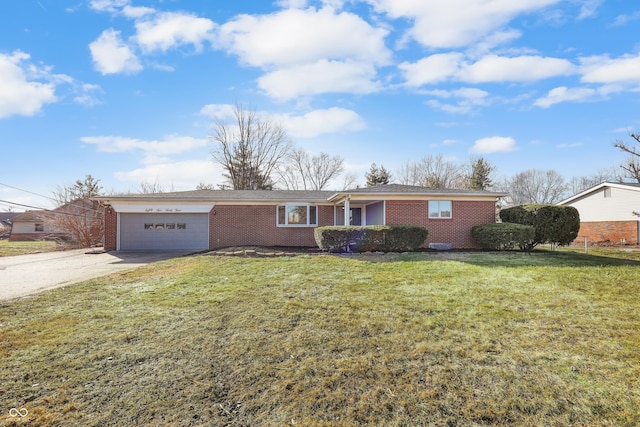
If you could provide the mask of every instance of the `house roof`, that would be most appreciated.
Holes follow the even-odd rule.
[[[594,186],[583,191],[564,200],[559,202],[558,205],[563,205],[588,195],[591,193],[599,190],[606,187],[620,188],[640,192],[640,183],[622,183],[604,182]]]
[[[326,191],[284,190],[195,190],[189,191],[145,194],[127,194],[121,195],[96,197],[95,199],[107,202],[110,201],[142,201],[146,200],[163,201],[172,201],[176,200],[185,201],[304,201],[315,202],[326,201],[335,192]]]
[[[20,214],[21,213],[15,212],[0,212],[0,222],[6,223],[10,223],[13,218]]]
[[[388,195],[410,195],[431,196],[435,195],[440,196],[484,196],[503,197],[508,194],[502,193],[483,191],[478,191],[454,189],[445,189],[399,184],[387,184],[385,185],[379,185],[371,187],[366,187],[340,191],[333,194],[329,200],[334,200],[344,196],[355,194],[377,196]]]
[[[26,211],[17,215],[12,219],[12,223],[21,222],[32,222],[43,221],[44,217],[46,216],[48,211],[37,211],[29,210],[31,211]]]
[[[331,202],[352,194],[369,195],[376,197],[399,195],[416,195],[425,196],[434,195],[502,197],[507,193],[446,189],[436,189],[425,187],[396,184],[374,186],[340,191],[277,190],[197,190],[176,192],[141,194],[128,194],[96,197],[95,199],[108,203],[112,201],[209,201],[223,202],[227,201],[240,202],[244,201],[277,202]]]

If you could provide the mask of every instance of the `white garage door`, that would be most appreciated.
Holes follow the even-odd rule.
[[[208,214],[195,213],[187,214],[160,213],[154,214],[120,213],[120,250],[199,250],[208,249],[209,243]]]

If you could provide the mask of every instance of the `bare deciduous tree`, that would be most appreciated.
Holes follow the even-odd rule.
[[[74,184],[56,188],[53,194],[59,207],[46,215],[47,221],[51,222],[52,228],[70,236],[82,247],[90,247],[101,243],[104,233],[103,208],[102,203],[90,199],[101,194],[102,189],[98,181],[90,175],[86,175],[84,181],[78,179]]]
[[[612,167],[611,168],[599,169],[596,174],[588,176],[574,177],[571,180],[568,185],[570,193],[573,195],[580,193],[585,190],[604,182],[617,182],[619,183],[623,181],[623,177],[617,172],[616,168]]]
[[[340,189],[343,190],[351,189],[355,187],[359,187],[358,182],[358,176],[354,173],[347,173],[343,175],[342,185],[341,183]]]
[[[434,156],[428,155],[415,162],[410,161],[401,167],[397,174],[399,183],[407,185],[415,185],[433,188],[446,189],[465,188],[465,176],[459,165],[452,161],[446,159],[441,155]]]
[[[625,171],[627,177],[634,179],[640,184],[640,147],[637,148],[627,144],[621,140],[617,140],[614,146],[618,148],[629,155],[625,162],[619,166]],[[640,133],[634,133],[632,132],[628,135],[640,145]]]
[[[273,186],[272,174],[290,150],[291,144],[283,127],[276,123],[258,116],[254,110],[248,110],[237,104],[234,108],[235,124],[230,124],[217,120],[215,124],[215,132],[211,139],[216,144],[211,153],[214,160],[219,163],[226,172],[225,176],[229,181],[233,189],[239,190],[260,189],[269,189]]]
[[[509,194],[503,202],[508,206],[513,206],[525,204],[553,204],[559,202],[565,197],[568,187],[563,177],[556,170],[546,170],[530,169],[519,173],[510,178],[504,179],[498,186],[500,190]]]
[[[196,190],[214,190],[215,188],[216,187],[212,184],[204,183],[205,182],[201,182],[196,186]]]
[[[153,182],[144,181],[140,183],[139,188],[139,192],[142,194],[154,194],[166,192],[164,186],[160,183],[158,179],[157,179]],[[173,190],[168,190],[171,191]]]
[[[297,190],[313,190],[317,191],[324,190],[332,179],[336,178],[344,171],[344,160],[339,156],[332,156],[322,152],[316,155],[311,155],[302,149],[297,148],[292,150],[287,157],[288,161],[280,167],[278,173],[280,177],[280,181],[286,189]]]

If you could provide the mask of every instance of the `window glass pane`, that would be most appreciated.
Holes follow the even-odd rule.
[[[452,202],[450,201],[440,201],[440,217],[443,218],[451,218],[452,216]]]
[[[166,228],[167,230],[171,230],[175,229],[176,225],[177,224],[168,224],[170,223],[166,224]]]
[[[35,224],[35,231],[38,232],[43,232],[44,230],[44,225],[42,224]]]
[[[154,224],[152,223],[145,223],[144,225],[144,229],[147,230],[152,229],[154,228]]]
[[[316,206],[309,206],[309,224],[312,225],[317,225],[317,210]]]
[[[439,205],[438,201],[429,201],[428,203],[429,217],[432,218],[438,218],[439,216]]]
[[[286,223],[286,207],[284,206],[278,206],[278,224],[281,225],[285,225]]]
[[[161,223],[157,224],[156,223],[155,228],[158,230],[163,230],[164,228],[164,224],[159,224]]]
[[[293,225],[307,225],[307,206],[288,206],[288,216],[287,214],[288,220],[288,224]]]
[[[177,229],[182,230],[186,229],[187,227],[185,223],[178,223],[177,225]]]

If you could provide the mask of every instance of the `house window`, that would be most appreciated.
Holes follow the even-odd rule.
[[[307,226],[317,226],[317,207],[310,205],[279,205],[277,208],[277,226],[298,226],[302,227]]]
[[[35,226],[35,232],[44,232],[44,224],[40,223],[36,223]]]
[[[429,218],[452,218],[452,201],[428,201]]]
[[[144,229],[147,230],[155,229],[154,228],[154,224],[152,223],[145,223],[144,225]]]
[[[166,227],[165,226],[163,223],[159,223],[155,225],[155,228],[158,230],[162,230]]]
[[[611,189],[610,187],[606,187],[605,189],[604,187],[604,198],[611,198]]]
[[[178,223],[177,225],[177,229],[179,230],[183,230],[187,228],[186,224],[184,223]]]
[[[174,223],[167,223],[166,225],[166,229],[169,230],[174,230],[176,228],[176,224]]]

